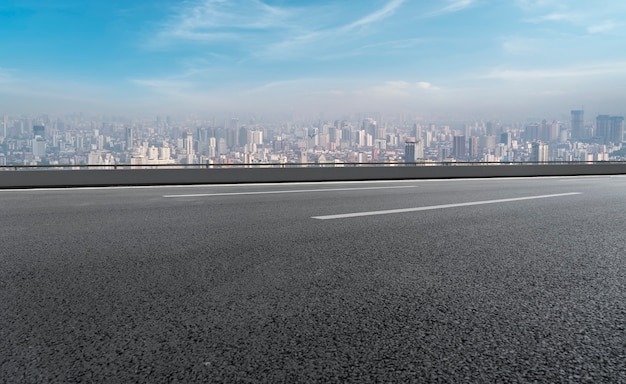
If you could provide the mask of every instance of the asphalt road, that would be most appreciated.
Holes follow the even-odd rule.
[[[339,183],[0,191],[0,381],[9,383],[140,382],[595,382],[626,382],[626,177],[602,177]]]

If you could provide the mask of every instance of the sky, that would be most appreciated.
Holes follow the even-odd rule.
[[[0,5],[0,113],[55,113],[84,111],[98,113],[196,113],[263,112],[329,114],[368,113],[413,113],[426,116],[510,117],[567,115],[571,109],[583,108],[590,113],[624,114],[626,107],[626,1],[611,0],[249,0],[1,0]]]

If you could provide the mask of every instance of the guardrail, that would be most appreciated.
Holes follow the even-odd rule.
[[[98,169],[115,170],[148,169],[202,169],[225,168],[322,168],[335,167],[339,168],[344,167],[395,167],[418,166],[479,166],[526,165],[587,165],[592,164],[596,165],[621,164],[626,164],[626,160],[614,160],[610,161],[555,161],[533,162],[492,162],[470,161],[443,161],[435,162],[431,161],[415,162],[368,162],[364,163],[354,162],[347,162],[335,163],[331,162],[315,163],[257,163],[219,164],[200,163],[196,164],[97,164],[70,164],[42,165],[0,165],[0,171],[5,170],[81,170]]]
[[[82,187],[205,184],[261,183],[384,180],[474,178],[552,176],[609,175],[626,174],[626,162],[533,163],[471,163],[455,162],[434,164],[430,163],[349,163],[342,166],[327,166],[323,164],[280,164],[232,164],[212,164],[209,169],[205,163],[196,168],[189,168],[197,165],[182,165],[176,168],[171,165],[156,166],[150,165],[151,169],[145,169],[145,165],[135,167],[131,166],[85,166],[80,170],[59,169],[55,166],[25,166],[21,168],[5,167],[8,171],[0,172],[0,188]]]

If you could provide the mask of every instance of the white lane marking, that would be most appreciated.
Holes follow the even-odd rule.
[[[606,176],[605,177],[599,176],[590,176],[592,177],[586,176],[582,176],[580,177],[572,178],[560,179],[559,181],[561,182],[576,181],[605,180],[612,177]]]
[[[368,216],[391,214],[442,209],[479,205],[501,203],[528,200],[550,198],[569,196],[583,194],[580,192],[572,192],[568,193],[545,195],[529,196],[525,197],[491,200],[449,204],[430,206],[400,209],[387,210],[363,212],[352,213],[320,216],[313,216],[312,219],[327,220]]]
[[[391,186],[387,187],[374,187],[352,188],[343,188],[321,189],[293,190],[262,191],[242,192],[207,193],[201,194],[192,194],[170,195],[163,195],[164,198],[174,198],[197,197],[229,196],[252,195],[277,194],[302,193],[323,192],[346,191],[375,190],[388,189],[415,188],[418,186]]]

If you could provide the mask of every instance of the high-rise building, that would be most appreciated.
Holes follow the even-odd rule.
[[[248,140],[248,130],[246,126],[245,125],[238,128],[238,144],[239,146],[243,146],[249,143]]]
[[[183,132],[182,136],[183,138],[183,148],[186,152],[186,154],[191,156],[194,155],[193,141],[193,137],[192,132],[187,130],[188,131]]]
[[[596,124],[595,135],[601,143],[608,143],[610,140],[611,132],[611,117],[608,115],[598,115],[596,118]]]
[[[0,132],[2,135],[2,137],[6,137],[7,136],[8,124],[8,117],[6,114],[3,119],[2,131]]]
[[[422,129],[420,125],[416,123],[415,123],[413,127],[412,134],[414,138],[415,136],[416,140],[418,140],[422,139]]]
[[[532,123],[526,125],[522,136],[525,141],[531,142],[535,141],[540,140],[541,136],[541,125],[537,123]]]
[[[511,147],[512,141],[512,136],[510,132],[504,132],[500,134],[500,139],[499,143],[501,143],[507,146],[507,147]]]
[[[405,163],[411,163],[415,162],[416,159],[415,154],[415,149],[416,143],[414,139],[407,139],[405,142],[405,153],[404,157],[405,159]]]
[[[133,128],[131,127],[126,127],[125,130],[125,149],[128,150],[132,149],[133,147],[133,139],[134,141]]]
[[[35,137],[39,136],[43,138],[45,137],[45,126],[43,125],[34,125],[33,128],[33,136]]]
[[[454,136],[453,139],[453,157],[458,160],[466,158],[465,141],[465,136]]]
[[[584,126],[584,110],[571,110],[571,129],[572,133],[571,136],[573,139],[577,139],[586,137]]]
[[[610,125],[611,127],[611,142],[615,143],[615,144],[624,142],[624,116],[612,116]]]
[[[615,144],[622,143],[624,139],[624,117],[620,116],[598,115],[596,119],[596,137],[604,144],[614,143]]]
[[[41,136],[37,135],[33,141],[32,148],[32,152],[34,157],[42,158],[45,157],[46,151],[46,143],[45,139]]]
[[[560,126],[559,122],[555,121],[552,121],[548,128],[548,141],[550,142],[554,142],[558,140],[559,138]]]
[[[479,155],[479,147],[478,142],[479,144],[478,137],[476,136],[471,136],[469,139],[469,156],[472,160],[473,159],[477,158]]]
[[[365,131],[365,134],[370,134],[374,138],[378,138],[377,122],[373,119],[372,118],[368,118],[363,121],[362,128],[362,130]]]
[[[547,162],[548,160],[548,145],[540,141],[537,141],[532,143],[531,161],[536,162]]]

